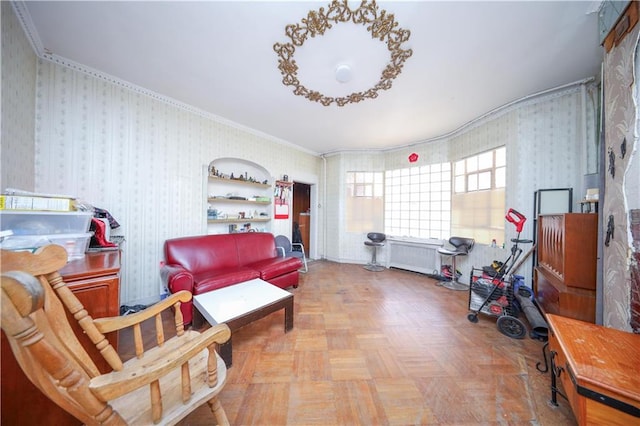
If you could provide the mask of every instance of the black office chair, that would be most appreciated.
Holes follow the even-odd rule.
[[[373,247],[372,256],[372,261],[363,267],[369,271],[378,272],[382,271],[386,268],[377,262],[377,251],[379,247],[383,247],[385,245],[386,237],[384,233],[372,232],[367,234],[368,240],[363,243],[367,246]]]
[[[453,248],[453,249],[442,247],[437,250],[442,255],[451,257],[451,281],[443,281],[438,284],[452,290],[468,290],[469,286],[463,283],[459,282],[457,277],[456,260],[457,256],[466,256],[472,249],[475,243],[475,240],[471,238],[457,237],[451,237],[448,242]]]

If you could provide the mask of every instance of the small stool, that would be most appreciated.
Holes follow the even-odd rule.
[[[378,248],[385,245],[386,235],[383,233],[372,232],[367,234],[368,241],[363,242],[367,246],[373,247],[372,258],[371,262],[364,266],[364,268],[370,271],[375,272],[379,272],[384,270],[386,268],[378,263],[377,262],[377,252]]]
[[[457,278],[456,259],[457,256],[466,256],[473,247],[475,242],[475,240],[471,238],[455,237],[450,237],[449,242],[455,249],[439,248],[438,251],[441,255],[449,256],[452,258],[451,275],[451,281],[443,281],[440,285],[452,290],[468,290],[469,286],[463,283],[460,283]]]

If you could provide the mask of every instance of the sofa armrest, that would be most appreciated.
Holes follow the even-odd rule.
[[[193,293],[194,281],[192,273],[187,270],[182,266],[174,264],[164,264],[160,270],[160,274],[162,283],[172,294],[182,290],[186,290]]]

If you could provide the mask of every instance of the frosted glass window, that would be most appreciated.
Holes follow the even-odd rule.
[[[457,161],[455,167],[454,193],[451,200],[451,216],[452,220],[450,226],[452,235],[456,235],[474,238],[479,243],[489,244],[493,238],[500,244],[504,239],[504,227],[505,201],[504,190],[506,183],[506,147],[502,147],[482,153]]]
[[[506,185],[506,167],[498,167],[500,168],[496,168],[495,175],[495,187],[498,188],[504,188]]]
[[[497,167],[502,167],[506,166],[506,149],[507,148],[504,147],[497,149],[495,151],[495,158],[496,156],[495,165]]]
[[[384,187],[383,180],[384,173],[380,172],[347,172],[346,179],[346,192],[347,196],[345,201],[346,231],[351,232],[363,233],[383,229],[384,206],[383,197],[383,191]]]
[[[494,153],[493,151],[489,151],[484,153],[477,156],[478,160],[478,169],[481,170],[491,168],[493,167]]]
[[[464,174],[461,176],[456,176],[455,179],[455,192],[457,193],[461,193],[466,191],[465,178]]]
[[[416,167],[409,167],[385,171],[380,188],[384,189],[384,232],[391,236],[404,236],[426,238],[448,239],[452,235],[471,236],[481,243],[489,243],[494,237],[498,242],[504,239],[504,189],[506,182],[506,147],[502,147],[484,152],[453,162],[446,162]],[[377,186],[373,185],[374,197],[377,192]],[[375,174],[374,181],[380,176]]]
[[[478,175],[476,174],[469,174],[467,180],[467,191],[474,191],[478,190]]]
[[[483,190],[490,189],[491,187],[491,172],[487,171],[478,174],[478,188],[479,190]]]
[[[466,171],[467,173],[477,171],[479,166],[479,156],[475,156],[467,158],[466,163]]]
[[[449,229],[450,215],[451,167],[450,162],[430,165],[392,170],[385,172],[385,210],[388,216],[395,218],[399,216],[398,220],[385,220],[385,234],[396,236],[404,236],[445,239],[449,238]],[[393,178],[398,175],[404,177],[400,181]]]

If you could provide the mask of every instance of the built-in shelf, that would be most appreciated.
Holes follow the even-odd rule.
[[[232,219],[208,219],[207,222],[211,224],[237,223],[245,223],[262,222],[266,222],[270,221],[271,218],[259,218],[247,219],[249,218],[242,219],[238,218],[234,218]]]
[[[265,201],[243,200],[232,199],[222,198],[218,198],[214,197],[212,198],[208,198],[208,202],[235,204],[244,204],[263,205],[267,205],[271,204],[271,201]]]
[[[251,186],[262,189],[271,188],[271,184],[265,184],[258,182],[254,182],[240,179],[236,179],[222,178],[215,176],[209,176],[209,181],[217,181],[221,183],[228,183],[244,185]]]
[[[273,186],[268,182],[274,182],[273,179],[265,169],[259,165],[246,160],[234,158],[223,158],[212,161],[208,166],[206,181],[206,202],[207,206],[206,217],[207,233],[226,233],[256,231],[269,232],[272,218],[271,205],[274,201]]]

